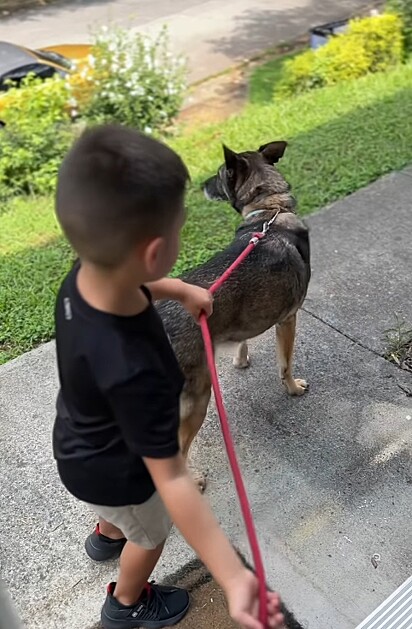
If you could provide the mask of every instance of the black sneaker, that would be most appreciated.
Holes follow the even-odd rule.
[[[101,534],[99,529],[99,525],[97,523],[95,530],[87,538],[85,542],[85,548],[87,553],[90,558],[96,561],[105,561],[111,559],[116,558],[120,555],[127,540],[124,538],[116,540],[109,538]]]
[[[158,629],[175,625],[186,615],[189,607],[189,596],[186,590],[177,588],[152,584],[148,584],[140,599],[135,605],[125,606],[118,602],[113,594],[116,583],[109,583],[107,590],[107,596],[101,612],[101,621],[104,629],[135,629],[139,628]]]

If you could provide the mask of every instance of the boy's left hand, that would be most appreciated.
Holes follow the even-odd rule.
[[[180,301],[185,309],[194,317],[196,321],[199,321],[200,315],[204,312],[208,318],[213,313],[213,296],[208,290],[191,284],[184,283],[184,287],[181,296]]]

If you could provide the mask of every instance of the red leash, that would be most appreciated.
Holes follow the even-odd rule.
[[[267,591],[265,573],[255,527],[247,494],[238,462],[227,416],[223,401],[216,368],[213,345],[206,316],[202,314],[200,318],[200,324],[204,342],[207,361],[222,431],[230,465],[232,472],[251,549],[256,573],[259,583],[259,619],[263,626],[267,628]],[[277,218],[278,212],[271,220],[263,225],[262,232],[254,234],[246,248],[222,275],[210,288],[210,292],[214,294],[237,268],[266,234],[270,226]]]

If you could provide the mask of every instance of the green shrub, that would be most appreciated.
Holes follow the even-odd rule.
[[[66,110],[67,92],[64,81],[59,78],[42,81],[29,76],[20,88],[12,87],[2,99],[1,117],[7,125],[0,130],[0,196],[4,197],[14,194],[41,194],[53,190],[57,171],[62,157],[72,141],[72,131],[70,117]]]
[[[403,24],[403,33],[405,45],[405,50],[408,52],[412,52],[412,0],[387,0],[386,9],[388,12],[396,14],[401,17]]]
[[[384,71],[395,65],[401,61],[403,56],[403,39],[402,28],[403,30],[402,20],[396,14],[383,14],[361,19],[355,19],[350,22],[347,37],[362,44],[370,61],[369,72]]]
[[[320,78],[315,71],[316,59],[314,50],[308,50],[285,62],[284,70],[281,76],[277,93],[283,92],[286,94],[296,94],[307,91],[322,84]]]
[[[89,60],[90,68],[83,68],[80,73],[87,81],[90,91],[89,97],[85,99],[84,109],[80,108],[79,113],[92,123],[116,122],[139,128],[147,133],[165,128],[179,111],[183,98],[185,83],[185,69],[182,59],[173,57],[169,51],[169,43],[166,28],[153,40],[144,35],[120,28],[110,29],[104,27],[97,34]]]
[[[323,46],[313,51],[307,51],[285,63],[285,70],[275,95],[283,94],[288,95],[306,91],[313,88],[336,84],[345,81],[358,78],[369,73],[387,70],[402,61],[403,45],[402,22],[399,16],[392,14],[384,14],[350,21],[346,32],[333,37]]]
[[[370,68],[370,59],[365,47],[361,41],[347,37],[338,36],[332,38],[327,45],[319,48],[315,56],[315,66],[314,71],[317,78],[318,86],[327,86],[358,78],[367,74]]]

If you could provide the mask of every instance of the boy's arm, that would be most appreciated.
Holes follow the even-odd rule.
[[[165,278],[149,283],[148,282],[147,287],[150,291],[154,300],[170,299],[180,302],[187,311],[197,320],[203,311],[208,316],[212,315],[213,307],[213,298],[209,291],[205,289],[182,281],[176,278]]]
[[[177,278],[162,278],[162,279],[145,284],[152,294],[154,300],[170,299],[180,301],[187,285],[181,280]]]
[[[130,451],[141,456],[167,509],[176,525],[222,587],[227,597],[232,618],[245,629],[264,629],[257,619],[258,607],[258,583],[256,577],[245,568],[215,519],[208,504],[199,493],[186,468],[184,460],[179,451],[177,428],[179,420],[178,404],[173,403],[175,393],[170,391],[170,381],[159,376],[158,369],[152,372],[149,368],[112,387],[107,393],[109,402]],[[282,618],[279,612],[279,601],[277,595],[268,593],[269,628],[282,627]]]
[[[173,521],[184,537],[213,575],[217,582],[226,592],[230,587],[230,583],[235,579],[239,579],[246,570],[234,549],[220,527],[205,499],[201,495],[197,487],[189,475],[182,455],[178,454],[174,457],[167,459],[144,458],[145,464],[166,507]]]

